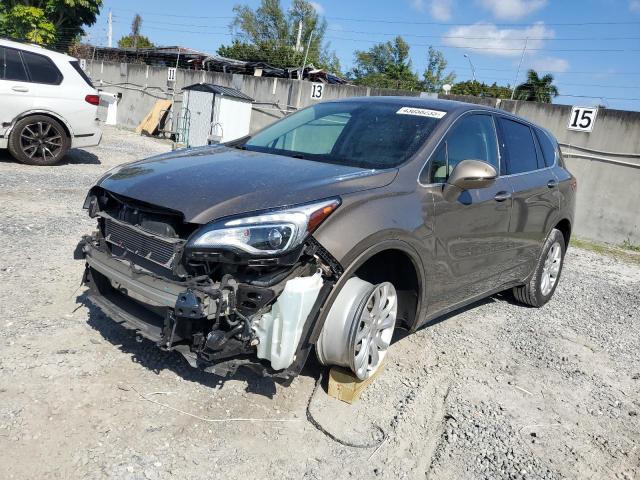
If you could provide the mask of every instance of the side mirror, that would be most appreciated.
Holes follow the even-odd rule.
[[[494,182],[498,175],[496,168],[485,162],[478,160],[463,160],[455,166],[448,179],[443,192],[448,199],[456,196],[463,191],[472,189],[485,188],[489,186]]]

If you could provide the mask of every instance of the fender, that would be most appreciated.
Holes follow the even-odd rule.
[[[415,319],[409,330],[415,331],[420,324],[420,319],[426,315],[426,304],[427,292],[425,279],[426,273],[417,251],[411,244],[404,240],[399,238],[379,241],[380,237],[389,238],[389,232],[384,231],[371,236],[364,240],[350,251],[341,262],[344,268],[344,272],[334,286],[322,308],[314,329],[311,340],[314,345],[320,334],[329,311],[343,285],[364,263],[378,253],[385,250],[398,250],[408,255],[412,262],[418,277],[419,292]]]
[[[63,124],[67,131],[70,137],[70,140],[72,140],[74,136],[74,132],[69,123],[62,117],[58,114],[46,109],[33,109],[21,113],[14,118],[11,122],[10,126],[7,130],[5,134],[7,138],[9,137],[13,128],[18,121],[26,117],[33,115],[43,114],[54,118]]]

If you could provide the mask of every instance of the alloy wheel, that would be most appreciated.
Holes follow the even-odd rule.
[[[45,161],[56,158],[60,153],[63,147],[63,140],[62,133],[53,125],[45,121],[39,121],[34,123],[25,125],[20,133],[20,146],[24,154],[31,159],[41,159]]]
[[[361,380],[367,378],[377,370],[383,361],[391,341],[396,320],[397,310],[397,295],[394,287],[389,281],[375,286],[363,305],[358,320],[354,322],[353,337],[349,340],[351,362],[351,368]]]
[[[386,282],[375,285],[353,276],[343,286],[331,307],[316,346],[316,351],[320,362],[326,365],[335,365],[350,368],[359,379],[365,379],[373,375],[382,364],[391,342],[396,321],[398,304],[396,291],[392,283]]]
[[[559,242],[555,242],[551,246],[547,254],[543,267],[541,278],[541,284],[540,288],[543,296],[549,295],[556,283],[560,271],[562,259],[562,249]]]

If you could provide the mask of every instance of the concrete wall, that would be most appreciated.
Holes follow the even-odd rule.
[[[568,167],[578,179],[578,193],[577,214],[574,234],[591,240],[619,243],[627,240],[640,245],[640,117],[640,113],[605,109],[600,109],[592,133],[586,133],[567,130],[571,106],[449,95],[441,98],[471,102],[500,108],[528,119],[552,131],[563,147]],[[312,83],[294,80],[268,78],[189,70],[178,70],[175,84],[167,82],[167,69],[143,65],[87,61],[87,71],[98,88],[110,92],[123,94],[118,106],[117,124],[127,128],[135,128],[150,110],[158,98],[174,98],[175,112],[180,112],[182,101],[181,88],[199,82],[204,82],[233,87],[255,99],[250,128],[254,132],[292,112],[316,102],[311,97]],[[323,99],[376,95],[401,95],[418,96],[421,92],[415,92],[340,85],[325,85]]]

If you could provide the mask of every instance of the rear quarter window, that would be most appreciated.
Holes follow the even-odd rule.
[[[508,154],[507,174],[515,174],[533,171],[538,169],[538,160],[532,131],[529,126],[522,123],[501,117],[499,120],[502,132],[503,142]]]
[[[30,82],[37,83],[54,85],[58,85],[62,82],[63,76],[52,60],[46,56],[33,53],[32,52],[22,51],[22,57],[29,74]]]
[[[544,160],[545,165],[548,167],[552,166],[555,162],[557,148],[555,142],[552,141],[548,134],[536,128],[536,135],[541,148]]]
[[[82,69],[79,63],[80,62],[73,60],[75,61],[69,61],[71,65],[87,84],[92,88],[94,88],[94,87],[91,80],[88,76]]]

